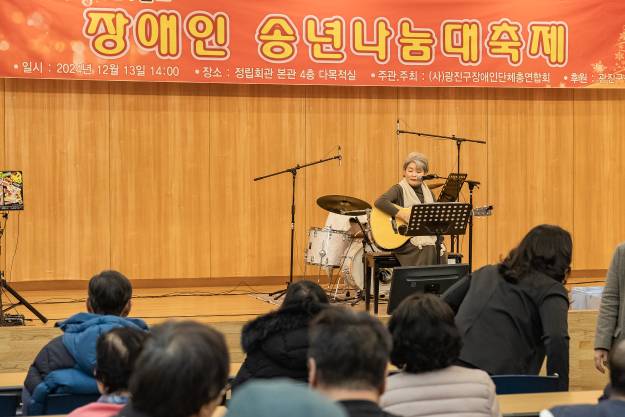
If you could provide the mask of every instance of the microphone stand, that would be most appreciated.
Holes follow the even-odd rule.
[[[473,213],[471,215],[469,218],[469,240],[468,257],[469,271],[472,272],[472,265],[473,243]],[[469,202],[471,210],[473,212],[473,195],[474,188],[479,188],[480,182],[471,180],[466,180],[469,188],[469,196],[470,194]]]
[[[293,281],[293,267],[294,243],[295,221],[295,192],[296,178],[298,170],[314,165],[330,161],[335,159],[342,160],[342,155],[335,155],[335,156],[308,163],[301,165],[297,164],[293,167],[273,173],[254,178],[253,181],[257,181],[261,180],[282,174],[289,173],[292,175],[292,192],[291,215],[290,252],[290,258],[289,281],[285,283],[287,288],[270,293],[269,296],[277,296],[273,299],[278,299],[285,294],[288,287]]]
[[[399,119],[397,122],[396,136],[397,134],[398,138],[400,134],[408,134],[432,138],[438,140],[450,140],[456,142],[457,152],[457,173],[460,174],[460,165],[461,147],[462,143],[466,142],[473,143],[486,144],[486,141],[475,139],[470,139],[454,136],[456,135],[447,136],[428,133],[423,132],[411,131],[399,129]],[[451,236],[451,251],[457,250],[460,251],[459,242],[455,236]]]

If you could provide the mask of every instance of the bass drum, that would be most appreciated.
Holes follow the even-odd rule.
[[[341,269],[340,274],[347,284],[360,290],[364,290],[364,275],[363,254],[362,239],[355,239],[345,255]],[[385,268],[378,270],[378,278],[380,281],[380,295],[388,295],[390,288],[392,269],[390,268]],[[373,293],[373,288],[371,290]]]

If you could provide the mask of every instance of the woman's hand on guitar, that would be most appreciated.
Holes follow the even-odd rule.
[[[408,225],[410,217],[411,213],[411,208],[400,208],[398,213],[397,213],[395,217],[401,220]]]

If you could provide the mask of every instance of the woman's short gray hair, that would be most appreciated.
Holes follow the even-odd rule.
[[[422,168],[425,173],[429,173],[429,165],[427,157],[423,154],[416,152],[411,152],[407,157],[404,162],[403,167],[404,172],[410,163],[414,162],[417,166]]]

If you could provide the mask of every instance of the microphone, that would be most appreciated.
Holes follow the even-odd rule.
[[[342,156],[342,150],[340,145],[338,145],[338,150],[339,156],[338,154],[339,158],[338,156],[339,163],[339,167],[341,166]]]
[[[441,178],[436,174],[429,174],[421,177],[422,182],[423,181],[428,180],[439,178]]]

